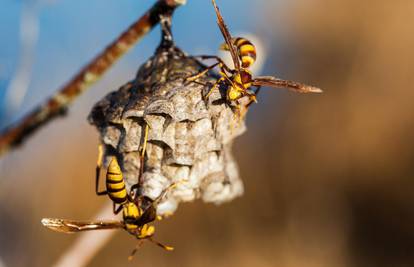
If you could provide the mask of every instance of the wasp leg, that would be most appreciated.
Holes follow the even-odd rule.
[[[200,57],[203,59],[213,58],[217,60],[218,62],[208,67],[202,71],[192,76],[190,76],[185,79],[187,81],[195,81],[199,78],[203,76],[209,71],[217,66],[219,66],[221,72],[220,73],[221,75],[226,77],[228,78],[227,72],[231,74],[232,74],[235,72],[229,68],[219,57],[215,56],[197,56],[195,57]]]
[[[168,191],[172,190],[173,188],[177,186],[177,184],[175,183],[173,183],[171,184],[161,192],[159,196],[154,200],[154,204],[157,204],[162,201],[165,196],[167,195]]]
[[[140,186],[140,183],[139,182],[131,186],[130,191],[129,198],[132,203],[137,197],[138,195],[138,190]],[[134,191],[137,191],[137,193],[134,193]],[[140,177],[139,178],[140,180]]]
[[[208,99],[208,98],[214,90],[215,89],[218,87],[221,82],[225,81],[229,83],[230,85],[234,87],[234,85],[233,83],[226,73],[222,68],[220,73],[219,73],[221,76],[221,78],[216,81],[216,82],[204,98],[205,100]]]
[[[234,83],[233,82],[227,74],[222,70],[222,71],[218,73],[232,86],[235,87]]]
[[[144,170],[144,168],[145,154],[148,141],[149,128],[149,124],[146,124],[144,130],[143,144],[142,145],[140,148],[140,168],[139,172],[138,181],[137,183],[131,186],[130,193],[130,197],[131,199],[135,199],[138,194],[138,192],[136,193],[134,193],[134,191],[138,191],[138,187],[139,188],[142,182],[141,180]]]
[[[113,213],[116,215],[117,214],[122,210],[123,206],[121,205],[117,207],[116,208],[116,204],[117,203],[113,202]]]
[[[149,125],[150,124],[146,123],[144,131],[143,143],[140,149],[140,169],[139,173],[138,182],[137,184],[132,186],[131,191],[137,189],[141,183],[142,182],[141,180],[144,170],[144,165],[146,149],[148,140],[149,129]]]
[[[208,99],[211,94],[220,84],[221,83],[227,79],[224,77],[222,77],[218,79],[215,83],[210,89],[208,93],[203,97],[205,101],[207,99]]]
[[[146,149],[147,145],[149,130],[149,126],[147,123],[144,130],[144,137],[143,144],[141,148],[141,158],[144,158],[145,156]]]
[[[102,166],[103,156],[103,147],[104,146],[100,145],[98,147],[98,157],[96,169],[95,189],[95,191],[98,196],[105,195],[107,194],[107,190],[99,192],[99,184],[100,174]]]
[[[192,56],[195,58],[200,58],[202,60],[210,59],[214,59],[218,61],[217,62],[221,64],[223,68],[224,69],[228,72],[230,73],[234,73],[234,70],[233,70],[227,66],[221,58],[217,56],[211,55],[200,55],[198,56]]]
[[[149,238],[147,239],[149,240],[155,244],[155,245],[159,246],[164,249],[168,251],[173,251],[174,249],[174,247],[165,245],[159,242],[154,240],[155,239]]]
[[[140,240],[136,246],[132,251],[128,258],[128,259],[130,262],[133,258],[138,249],[141,249],[139,248],[143,245],[144,241],[142,240]]]
[[[257,103],[257,101],[256,94],[254,93],[246,92],[246,93],[249,98],[249,101],[245,106],[246,111],[248,107],[253,103]]]
[[[201,85],[205,87],[209,85],[207,83],[203,83],[198,81],[194,81],[192,82],[200,85]]]
[[[218,63],[216,63],[208,67],[202,71],[192,76],[190,76],[184,79],[187,81],[191,81],[189,82],[195,81],[206,74],[209,71],[219,65],[220,65],[219,61]]]
[[[168,192],[180,184],[186,183],[189,181],[187,180],[179,180],[181,181],[171,183],[168,187],[163,190],[158,197],[154,200],[154,204],[157,204],[162,201],[162,199],[166,196]]]
[[[258,86],[253,94],[251,95],[250,100],[248,104],[246,104],[246,110],[251,104],[256,103],[257,103],[257,99],[256,97],[260,91],[261,90],[261,86]]]

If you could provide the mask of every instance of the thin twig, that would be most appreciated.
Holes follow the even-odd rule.
[[[77,240],[70,246],[52,267],[71,267],[75,266],[79,267],[86,266],[88,263],[101,248],[111,239],[116,232],[116,230],[104,230],[100,231],[93,231],[89,232],[81,233]],[[96,214],[95,219],[99,220],[102,219],[114,219],[112,208],[112,204],[107,204]]]
[[[14,125],[8,128],[0,134],[0,156],[12,148],[18,145],[35,131],[57,116],[62,115],[70,104],[82,93],[101,77],[112,65],[112,64],[124,54],[159,22],[161,16],[165,14],[171,14],[177,6],[184,4],[185,0],[158,0],[138,21],[134,23],[89,64],[85,67],[59,91],[44,103],[38,107]]]

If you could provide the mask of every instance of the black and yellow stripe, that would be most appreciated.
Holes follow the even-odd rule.
[[[108,167],[106,175],[106,184],[107,192],[109,196],[114,203],[122,205],[128,201],[128,195],[122,173],[121,169],[117,161],[116,157],[113,157]]]
[[[129,231],[137,229],[140,226],[136,223],[142,213],[141,209],[134,203],[132,202],[128,202],[123,205],[123,219],[125,224],[125,228]]]
[[[256,49],[254,45],[248,40],[244,38],[239,37],[234,39],[234,43],[239,53],[239,56],[242,62],[242,66],[243,68],[247,68],[253,64],[255,62],[256,58]]]
[[[254,45],[247,39],[242,37],[238,37],[232,39],[233,44],[235,45],[238,52],[238,55],[242,63],[242,68],[247,68],[251,66],[256,60],[256,49]],[[221,45],[221,49],[225,50],[229,50],[226,44]]]

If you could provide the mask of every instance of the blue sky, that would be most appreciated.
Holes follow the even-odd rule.
[[[39,32],[29,89],[20,108],[15,113],[13,118],[2,118],[0,125],[8,124],[11,119],[19,117],[45,99],[55,91],[111,41],[150,7],[155,1],[143,0],[90,0],[86,1],[64,0],[37,0],[41,3],[39,11]],[[209,0],[188,0],[187,5],[178,9],[175,15],[173,26],[173,30],[177,44],[187,52],[197,54],[204,53],[215,54],[218,46],[223,40],[216,25],[214,10]],[[31,0],[24,1],[2,0],[0,7],[0,36],[2,36],[0,43],[0,99],[4,107],[4,95],[11,78],[15,73],[19,58],[19,36],[20,18],[23,5],[35,1]],[[255,12],[261,12],[262,0],[256,2],[252,7],[250,1],[245,0],[229,1],[217,1],[232,32],[255,32],[256,26],[255,20],[260,19]],[[115,68],[131,70],[128,75],[132,78],[137,68],[145,59],[149,57],[159,42],[159,32],[158,27],[129,53]]]

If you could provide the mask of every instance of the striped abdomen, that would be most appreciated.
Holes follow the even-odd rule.
[[[127,196],[127,192],[121,169],[117,161],[116,157],[112,157],[111,161],[108,167],[106,177],[106,184],[107,192],[112,201],[116,203],[117,204],[123,204],[127,202],[128,200]]]
[[[232,39],[234,45],[235,45],[238,52],[239,57],[242,63],[242,67],[244,68],[248,68],[249,67],[255,62],[256,58],[256,49],[254,45],[248,40],[244,38],[240,37],[236,38]],[[228,50],[228,49],[227,45],[223,45],[222,47],[224,50]]]

